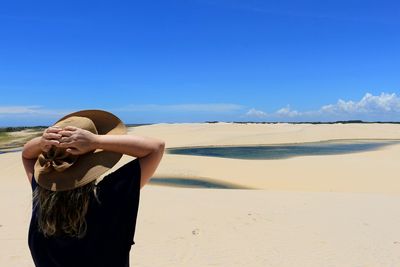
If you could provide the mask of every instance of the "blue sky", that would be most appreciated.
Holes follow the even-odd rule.
[[[193,0],[189,1],[27,1],[13,0],[0,2],[0,126],[51,124],[63,114],[81,109],[107,109],[121,117],[126,123],[199,122],[210,120],[231,121],[302,121],[354,119],[400,121],[400,3],[393,1],[356,1],[352,0],[316,1]]]

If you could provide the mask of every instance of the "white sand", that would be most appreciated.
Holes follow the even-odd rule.
[[[246,160],[166,154],[154,177],[186,177],[197,178],[223,184],[235,185],[239,187],[274,190],[346,192],[367,192],[400,193],[400,183],[397,182],[400,169],[398,161],[400,153],[400,145],[394,145],[382,150],[342,155],[318,156],[308,156],[277,160]],[[129,133],[140,135],[158,137],[166,141],[167,147],[179,147],[209,145],[236,145],[277,144],[342,139],[400,139],[400,125],[384,124],[375,124],[313,125],[309,124],[301,125],[283,124],[277,125],[217,123],[219,124],[162,124],[132,128]]]
[[[131,254],[131,266],[322,266],[400,266],[400,192],[399,171],[400,145],[395,145],[382,150],[344,155],[313,157],[301,157],[278,160],[242,160],[176,155],[165,155],[154,177],[204,177],[212,181],[262,189],[258,190],[173,188],[150,184],[141,190],[141,199],[134,245]],[[334,139],[375,138],[400,138],[400,126],[394,125],[244,125],[220,124],[162,124],[130,128],[130,134],[153,136],[166,140],[167,147],[209,145],[285,143]],[[27,243],[28,224],[30,217],[30,189],[18,153],[0,154],[3,185],[0,189],[0,209],[0,266],[33,266]],[[124,157],[119,166],[130,158]]]

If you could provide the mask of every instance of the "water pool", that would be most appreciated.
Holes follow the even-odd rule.
[[[202,156],[218,157],[240,159],[281,159],[299,156],[331,155],[344,154],[376,150],[394,144],[400,144],[400,140],[333,140],[329,141],[289,144],[269,145],[243,146],[215,146],[193,147],[171,148],[167,149],[167,153],[172,154]]]

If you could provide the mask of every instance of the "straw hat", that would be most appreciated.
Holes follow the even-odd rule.
[[[121,158],[123,154],[99,149],[80,155],[74,155],[67,153],[65,148],[61,148],[53,146],[50,150],[39,155],[34,167],[34,176],[36,181],[40,186],[53,191],[62,191],[71,190],[89,183],[97,178],[115,165]],[[87,130],[95,134],[104,135],[112,134],[113,135],[125,134],[127,131],[126,127],[120,119],[111,113],[101,110],[82,110],[67,115],[56,122],[53,126],[65,127],[68,126],[73,126]]]

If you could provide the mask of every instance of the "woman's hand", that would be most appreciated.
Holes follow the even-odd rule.
[[[54,126],[47,128],[42,135],[40,139],[39,146],[42,152],[48,152],[53,145],[57,146],[58,144],[59,146],[59,139],[62,137],[60,133],[59,133],[62,129],[62,128]]]
[[[72,126],[66,126],[62,131],[58,132],[61,136],[59,143],[56,147],[66,148],[66,152],[70,153],[74,155],[80,155],[92,151],[96,149],[95,145],[97,139],[97,135],[89,131],[79,128]]]

